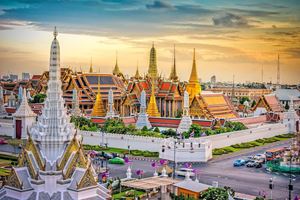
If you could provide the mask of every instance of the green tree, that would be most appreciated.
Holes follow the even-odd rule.
[[[196,124],[192,124],[188,131],[189,134],[193,132],[194,130],[194,137],[200,137],[201,133],[202,135],[203,129],[200,125]]]
[[[34,95],[32,99],[31,101],[30,99],[30,103],[43,103],[45,101],[46,95],[46,94],[39,93],[35,95]]]
[[[223,188],[209,188],[208,190],[202,193],[200,199],[203,200],[228,200],[229,196],[227,190]]]
[[[245,101],[251,102],[250,101],[249,97],[243,96],[245,97],[241,97],[239,102],[241,103],[239,104],[244,104]]]

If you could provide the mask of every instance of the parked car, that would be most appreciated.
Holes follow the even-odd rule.
[[[186,173],[189,172],[190,176],[195,176],[195,172],[194,174],[193,169],[187,168],[180,168],[179,170],[175,171],[175,174],[179,176],[186,176]]]
[[[233,164],[233,166],[236,166],[237,167],[245,165],[245,160],[241,159],[237,159],[239,160],[235,160]]]
[[[247,163],[246,166],[247,167],[256,167],[256,163],[257,164],[255,161],[251,161]]]
[[[262,159],[266,159],[266,156],[263,154],[256,154],[254,157],[254,159],[258,160]]]
[[[116,158],[109,159],[109,163],[112,164],[121,164],[121,165],[125,164],[125,163],[124,159],[118,157],[114,157]]]

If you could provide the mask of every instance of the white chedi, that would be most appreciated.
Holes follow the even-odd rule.
[[[108,95],[108,107],[106,115],[106,118],[114,118],[119,116],[115,114],[114,104],[113,95],[113,90],[110,88]]]
[[[146,126],[148,129],[152,127],[152,126],[149,121],[148,116],[148,114],[146,112],[146,93],[144,90],[141,92],[140,101],[140,113],[138,114],[138,118],[136,123],[136,127],[140,129],[141,129]]]
[[[38,117],[38,122],[34,124],[30,131],[33,139],[41,144],[41,152],[44,156],[50,163],[54,163],[62,153],[64,149],[66,142],[70,141],[73,136],[75,132],[74,125],[70,122],[70,118],[67,114],[67,110],[64,106],[64,102],[62,90],[61,74],[60,65],[60,49],[58,40],[56,38],[57,34],[56,29],[54,33],[54,38],[52,42],[50,56],[49,78],[48,85],[47,96],[45,100],[44,105],[42,112],[42,115]]]
[[[187,91],[185,91],[184,94],[184,100],[183,115],[179,125],[177,129],[178,133],[182,133],[189,130],[189,129],[192,124],[192,120],[189,114],[189,95]]]

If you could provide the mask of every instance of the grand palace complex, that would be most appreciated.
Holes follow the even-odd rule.
[[[217,93],[202,91],[198,77],[195,53],[195,49],[193,56],[190,77],[188,82],[179,80],[177,74],[176,69],[175,48],[174,51],[174,61],[169,78],[158,76],[156,50],[153,44],[150,51],[149,66],[147,75],[141,76],[137,67],[136,74],[127,80],[119,67],[117,60],[114,68],[112,74],[94,72],[92,64],[88,72],[80,72],[74,71],[69,68],[61,68],[61,75],[63,95],[67,107],[72,108],[72,98],[74,89],[77,90],[79,101],[79,107],[84,114],[96,117],[101,117],[105,116],[108,103],[108,93],[111,88],[113,92],[114,107],[117,114],[123,117],[136,115],[139,111],[140,107],[139,99],[142,91],[145,90],[148,107],[157,107],[158,111],[157,113],[148,110],[148,116],[173,117],[180,116],[182,109],[183,94],[185,90],[188,91],[190,98],[190,112],[192,117],[199,118],[235,118],[237,115],[229,99],[221,93]],[[20,86],[27,89],[31,96],[40,93],[45,93],[47,89],[47,84],[49,77],[49,72],[45,71],[42,75],[33,75],[31,79],[14,82],[2,82],[3,90],[12,91],[17,94]],[[103,109],[102,111],[92,112],[94,106],[98,101],[97,109]],[[39,105],[34,105],[32,109],[39,113]],[[7,94],[4,98],[8,102],[11,95]],[[156,101],[150,101],[150,96],[154,96]],[[157,105],[148,105],[153,104]]]

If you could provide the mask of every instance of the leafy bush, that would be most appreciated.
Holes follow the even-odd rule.
[[[177,136],[176,135],[176,131],[172,129],[168,129],[163,131],[162,130],[162,134],[166,136],[173,137]]]
[[[295,135],[292,133],[287,133],[289,134],[284,134],[276,136],[278,138],[293,138]]]
[[[95,131],[95,132],[99,130],[98,124],[92,122],[91,120],[84,117],[80,117],[72,116],[71,118],[71,122],[75,124],[76,128],[77,126],[80,130],[91,131]]]

